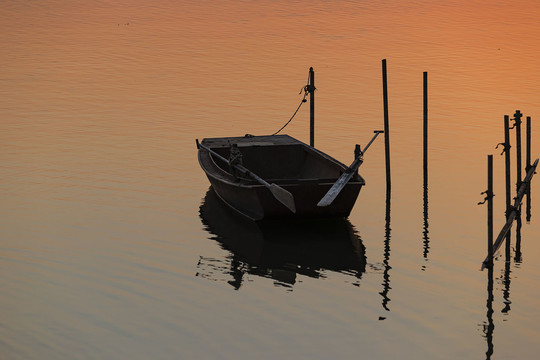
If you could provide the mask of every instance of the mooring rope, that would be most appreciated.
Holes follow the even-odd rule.
[[[284,129],[293,119],[299,110],[303,103],[307,102],[306,98],[309,93],[310,89],[310,85],[311,85],[309,81],[310,80],[309,73],[308,76],[307,85],[301,88],[299,94],[301,94],[303,90],[304,94],[303,98],[301,101],[296,110],[288,121],[277,131],[270,136],[272,136],[276,135]]]

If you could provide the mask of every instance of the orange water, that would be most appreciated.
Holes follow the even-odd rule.
[[[3,1],[0,5],[0,193],[0,354],[9,359],[138,358],[367,358],[376,359],[401,358],[534,358],[539,350],[538,269],[540,226],[533,206],[533,219],[522,227],[522,262],[512,259],[505,274],[504,250],[496,263],[492,307],[488,302],[487,273],[478,270],[486,252],[486,209],[476,205],[486,187],[486,154],[495,154],[495,233],[504,223],[503,159],[494,145],[503,141],[502,118],[518,110],[533,118],[533,160],[538,156],[540,72],[539,6],[536,1],[409,2],[291,1],[122,1],[62,2]],[[382,128],[381,60],[387,58],[392,171],[390,232],[385,232],[384,145],[380,138],[370,148],[361,171],[367,182],[349,219],[356,232],[349,248],[259,243],[260,231],[234,223],[232,234],[208,225],[198,214],[209,185],[196,160],[195,138],[273,133],[287,121],[300,102],[310,65],[315,68],[316,102],[315,146],[344,162],[351,162],[355,143],[366,144],[374,130]],[[428,236],[424,236],[422,173],[422,73],[427,70],[429,81],[429,171]],[[306,103],[284,132],[309,142],[309,108]],[[366,271],[327,260],[337,257],[366,259]],[[266,253],[266,262],[259,263],[243,253],[248,250]],[[227,243],[241,239],[244,245],[233,249]],[[540,192],[534,180],[532,196]]]

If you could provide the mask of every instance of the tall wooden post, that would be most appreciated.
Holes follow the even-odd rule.
[[[387,79],[387,72],[386,59],[382,59],[382,64],[383,89],[383,97],[384,119],[385,148],[386,170],[386,176],[387,192],[391,187],[390,162],[390,147],[388,115],[388,102]]]
[[[428,179],[428,91],[427,72],[424,72],[423,75],[423,173],[424,187],[427,187]]]
[[[509,116],[505,114],[504,119],[504,127],[505,141],[504,145],[505,161],[505,186],[506,210],[505,212],[506,216],[506,220],[508,220],[510,215],[511,201],[511,183],[510,152],[511,145],[510,145],[509,122]],[[506,248],[508,252],[510,248],[511,236],[511,232],[508,232],[506,236]]]
[[[510,146],[509,123],[509,116],[505,114],[504,119],[504,132],[505,140],[504,145],[503,143],[504,148],[503,152],[505,153],[505,173],[506,207],[506,215],[508,220],[509,211],[511,204],[511,180],[510,176],[511,172],[510,165],[510,152],[511,144]]]
[[[386,59],[382,59],[383,98],[384,120],[385,150],[386,176],[386,194],[385,239],[385,247],[384,258],[385,270],[383,275],[384,283],[384,288],[381,294],[383,297],[383,301],[382,305],[385,310],[389,311],[388,304],[390,300],[388,293],[391,288],[390,285],[390,278],[389,271],[392,267],[389,265],[390,251],[390,247],[391,229],[390,225],[391,197],[391,187],[390,164],[390,149],[389,134],[388,111],[387,71]]]
[[[488,205],[488,249],[489,265],[491,266],[493,263],[493,202],[493,155],[488,155],[488,188],[486,193],[486,197]]]
[[[427,72],[423,72],[423,77],[423,215],[424,221],[423,236],[424,248],[423,255],[426,260],[429,252],[429,234],[428,211],[428,91]]]
[[[527,173],[531,166],[531,117],[527,115],[526,120],[526,171]]]
[[[526,119],[526,172],[528,172],[531,167],[531,118],[529,115]],[[531,188],[530,181],[527,185],[526,214],[526,221],[529,222],[531,218]]]
[[[314,96],[315,89],[314,80],[314,74],[313,67],[310,67],[309,74],[309,81],[310,103],[310,146],[314,147],[314,134],[315,130],[314,119],[314,101],[315,103]]]
[[[521,119],[522,115],[519,110],[516,110],[514,117],[516,133],[516,149],[517,171],[516,175],[517,179],[516,190],[520,187],[522,180],[522,173],[521,150]]]

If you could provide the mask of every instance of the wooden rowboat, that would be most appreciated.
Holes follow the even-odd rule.
[[[287,135],[277,135],[273,136],[258,136],[207,138],[202,140],[199,147],[198,158],[201,167],[204,171],[217,195],[232,208],[241,214],[253,220],[288,218],[317,218],[346,217],[350,214],[361,188],[365,183],[364,179],[355,171],[331,204],[327,206],[316,206],[319,202],[336,182],[347,170],[347,166],[326,154],[302,142]],[[237,168],[244,170],[239,173],[224,159],[229,159],[233,145],[241,152],[242,163]],[[283,201],[275,190],[288,193],[294,201],[292,206]]]

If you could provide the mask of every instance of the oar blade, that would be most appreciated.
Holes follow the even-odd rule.
[[[328,206],[332,203],[355,173],[353,172],[346,172],[337,180],[325,195],[318,203],[317,206],[322,207]]]
[[[279,201],[295,214],[296,210],[294,198],[292,194],[288,191],[277,185],[272,183],[268,187],[269,189],[277,200]]]

